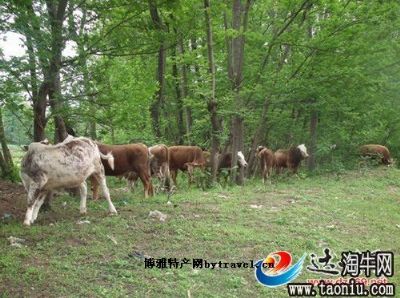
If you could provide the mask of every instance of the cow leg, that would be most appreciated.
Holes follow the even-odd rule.
[[[176,183],[177,175],[177,170],[172,170],[170,171],[171,177],[175,186],[176,188],[177,186],[177,181]]]
[[[80,202],[80,213],[81,215],[85,215],[87,211],[86,201],[87,199],[87,184],[85,180],[79,187],[80,197],[81,201]],[[95,180],[97,179],[92,179]],[[96,185],[97,187],[97,184]]]
[[[108,203],[109,207],[109,212],[112,214],[117,214],[117,212],[110,198],[110,195],[109,190],[106,184],[106,179],[104,175],[103,175],[98,178],[98,179],[104,195]]]
[[[33,207],[32,218],[31,223],[33,224],[35,220],[36,220],[40,209],[44,202],[47,197],[47,192],[46,192],[39,195],[38,196],[36,201]]]
[[[137,180],[133,180],[133,179],[129,177],[128,179],[127,177],[127,186],[130,191],[133,192],[135,187],[135,181]]]
[[[188,178],[188,182],[189,188],[193,182],[193,177],[194,169],[193,165],[189,164],[187,164]]]
[[[278,166],[274,169],[276,170],[276,174],[279,175],[281,171],[281,167],[279,166]]]
[[[38,187],[36,184],[31,184],[29,188],[28,195],[27,199],[28,205],[24,222],[24,225],[29,226],[30,226],[32,222],[34,206],[35,206],[37,198],[39,192]]]
[[[98,200],[99,196],[98,192],[99,184],[98,179],[97,181],[96,177],[92,176],[90,178],[91,183],[91,187],[93,195],[93,200]]]
[[[265,184],[266,180],[267,173],[265,168],[263,168],[262,173],[263,180],[263,184]]]
[[[151,196],[153,196],[153,189],[149,174],[148,175],[147,171],[141,171],[137,174],[139,174],[139,178],[140,178],[143,184],[144,188],[144,192],[145,198],[148,198],[149,194]]]
[[[170,176],[169,167],[168,163],[163,163],[162,167],[161,168],[161,174],[163,179],[162,184],[162,186],[167,190],[169,190],[170,186],[170,180],[169,182]]]
[[[134,190],[135,182],[136,182],[138,178],[138,174],[135,172],[130,172],[127,176],[126,174],[127,184],[128,188],[133,192]]]
[[[164,187],[165,187],[165,177],[163,173],[163,167],[161,166],[158,172],[157,177],[159,181],[161,189]]]
[[[262,174],[263,182],[265,185],[266,177],[266,169],[267,171],[266,166],[265,160],[264,162],[262,158],[261,160],[261,164],[262,162],[261,166]]]

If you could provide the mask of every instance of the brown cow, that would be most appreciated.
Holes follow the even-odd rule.
[[[289,148],[291,149],[281,149],[277,150],[274,154],[275,158],[275,165],[276,171],[279,175],[283,168],[287,168],[291,170],[294,174],[297,173],[298,168],[302,160],[308,157],[307,149],[305,144],[298,145],[300,146]]]
[[[168,148],[169,150],[169,167],[172,179],[176,187],[177,186],[176,179],[178,170],[184,171],[188,171],[188,178],[189,186],[192,182],[193,178],[193,172],[195,167],[199,167],[204,170],[205,163],[205,159],[203,155],[203,152],[201,148],[197,146],[173,146]]]
[[[360,147],[360,154],[363,156],[368,156],[377,157],[381,158],[381,162],[386,165],[391,165],[392,161],[388,148],[384,146],[376,144],[368,144]]]
[[[267,178],[271,175],[272,170],[275,165],[275,156],[272,150],[268,149],[268,148],[263,146],[259,146],[257,149],[256,156],[260,159],[261,171],[262,171],[263,183],[265,183]]]
[[[151,176],[157,177],[160,181],[162,186],[169,186],[169,179],[170,175],[169,166],[169,153],[168,148],[165,144],[160,144],[150,147],[149,146],[150,158],[150,168]],[[129,186],[133,189],[135,183],[139,176],[136,172],[131,172],[123,176],[128,180]]]
[[[100,151],[104,154],[111,152],[114,158],[114,169],[111,169],[108,164],[103,162],[106,176],[122,176],[132,172],[136,172],[143,184],[146,199],[149,195],[153,196],[153,188],[150,177],[149,160],[149,152],[147,147],[143,144],[108,145],[99,143],[97,143]],[[98,199],[98,190],[97,192],[98,185],[92,179],[93,197],[94,201]]]

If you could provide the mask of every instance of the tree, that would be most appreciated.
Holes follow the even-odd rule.
[[[217,155],[219,148],[219,138],[220,130],[218,117],[217,112],[217,103],[215,95],[216,82],[215,75],[215,67],[214,56],[213,41],[212,26],[210,8],[210,0],[204,0],[205,21],[207,38],[208,57],[208,61],[209,67],[208,71],[211,77],[210,89],[211,93],[208,102],[208,109],[210,113],[211,127],[211,158],[210,156],[211,164],[211,181],[213,185],[216,182],[218,169],[218,155]]]
[[[241,0],[232,0],[232,29],[236,31],[236,35],[228,44],[229,48],[228,53],[228,64],[230,68],[228,71],[229,78],[231,82],[232,90],[234,98],[234,107],[242,107],[244,102],[242,100],[240,92],[242,87],[243,81],[244,48],[245,44],[245,37],[244,33],[246,32],[248,23],[248,16],[252,0],[247,0],[243,4]],[[243,116],[240,112],[233,115],[231,131],[232,135],[232,164],[234,167],[231,174],[231,180],[236,182],[241,185],[244,183],[244,169],[240,168],[238,177],[236,177],[237,172],[235,168],[237,163],[237,151],[244,151],[244,121]]]

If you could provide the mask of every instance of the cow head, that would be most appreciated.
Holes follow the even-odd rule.
[[[247,163],[243,154],[241,151],[238,151],[237,155],[238,157],[238,162],[240,166],[246,168],[248,164]]]
[[[305,145],[303,144],[300,145],[296,147],[300,150],[300,151],[303,158],[308,158],[309,156],[307,152],[307,149]]]

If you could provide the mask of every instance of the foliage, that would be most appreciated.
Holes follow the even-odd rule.
[[[347,168],[360,143],[377,143],[387,145],[396,157],[400,149],[400,128],[399,83],[396,78],[399,71],[399,18],[400,4],[396,1],[272,1],[251,1],[245,37],[243,76],[239,94],[241,105],[236,101],[229,75],[229,41],[241,34],[230,25],[233,21],[232,4],[227,1],[211,1],[211,12],[216,72],[216,87],[217,111],[222,131],[219,137],[222,148],[231,141],[232,119],[236,114],[244,118],[244,149],[248,155],[253,141],[277,149],[301,143],[311,146],[312,155],[316,155],[318,167],[334,168],[332,162]],[[152,144],[159,142],[174,144],[180,142],[184,131],[183,141],[206,148],[210,146],[211,132],[210,115],[207,105],[211,93],[209,80],[203,1],[178,0],[174,1],[141,1],[113,0],[98,2],[69,0],[63,28],[63,43],[71,50],[63,52],[61,89],[64,106],[56,111],[47,110],[47,135],[52,137],[54,132],[53,112],[61,116],[80,135],[92,135],[106,142],[121,143],[136,141]],[[28,51],[25,56],[11,59],[2,57],[3,72],[13,83],[13,91],[4,92],[1,100],[8,102],[5,117],[7,139],[15,143],[26,143],[32,134],[32,98],[28,95],[32,87]],[[51,37],[45,1],[35,0],[26,2],[33,5],[32,11],[17,1],[0,4],[0,18],[6,21],[0,29],[3,33],[16,32],[25,36],[24,43],[28,46],[27,36],[32,38],[34,47],[33,54],[37,65],[49,63],[50,55],[47,50]],[[161,43],[166,53],[165,82],[163,100],[160,104],[160,123],[162,136],[157,138],[153,131],[151,109],[160,86],[156,74]],[[161,24],[156,24],[150,16],[149,2],[155,5]],[[318,116],[316,131],[310,129],[311,115],[314,111]],[[270,106],[264,115],[263,109],[267,100]],[[95,135],[89,131],[94,122],[96,126]],[[36,68],[38,80],[42,79],[41,70]],[[316,144],[312,143],[312,135],[316,135]]]

